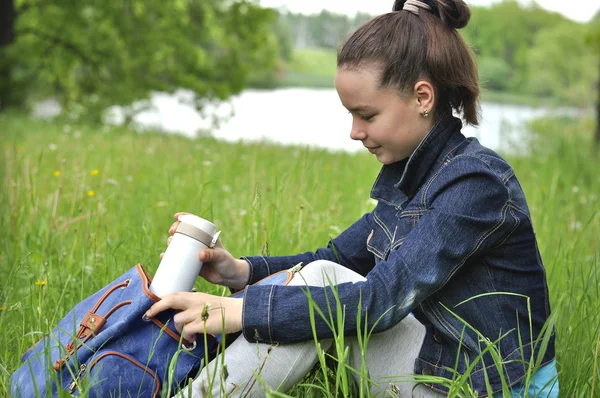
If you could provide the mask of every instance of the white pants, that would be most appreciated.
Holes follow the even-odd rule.
[[[224,358],[220,355],[211,362],[192,383],[192,395],[188,394],[189,388],[177,396],[198,398],[213,397],[265,397],[265,385],[274,390],[288,391],[306,375],[316,363],[319,358],[314,340],[288,345],[272,345],[248,342],[242,335],[228,345],[224,353]],[[380,396],[419,397],[437,397],[436,393],[422,385],[416,385],[410,381],[398,382],[402,379],[410,379],[414,365],[425,336],[425,327],[410,314],[401,322],[387,331],[371,335],[367,344],[366,365],[370,379],[373,383],[370,393]],[[307,265],[291,280],[290,285],[327,286],[331,280],[334,284],[363,281],[364,277],[336,263],[320,260]],[[360,371],[362,362],[361,349],[356,337],[345,336],[344,341],[350,348],[350,353],[347,363],[354,369]],[[330,339],[320,341],[322,351],[327,351],[334,342]],[[213,381],[212,391],[208,391],[209,379]]]

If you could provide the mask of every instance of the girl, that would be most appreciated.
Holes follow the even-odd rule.
[[[392,12],[375,18],[358,29],[339,50],[335,86],[341,101],[353,116],[350,138],[360,141],[383,165],[370,194],[379,204],[322,249],[289,257],[245,257],[237,260],[221,246],[199,253],[204,265],[201,274],[208,281],[244,291],[244,298],[218,297],[201,293],[180,293],[167,296],[148,311],[150,318],[166,308],[180,309],[174,321],[190,340],[201,333],[243,332],[225,351],[226,373],[216,359],[208,367],[209,373],[219,377],[211,394],[264,395],[263,384],[273,389],[288,390],[306,374],[317,360],[308,297],[326,314],[333,299],[332,282],[345,311],[344,332],[351,347],[350,364],[360,370],[361,352],[356,336],[358,328],[374,329],[365,354],[372,392],[387,391],[403,396],[429,397],[446,395],[448,389],[436,383],[398,382],[398,377],[414,374],[450,378],[471,366],[470,379],[474,396],[500,392],[504,383],[510,385],[515,396],[527,392],[555,397],[558,392],[553,335],[544,350],[539,340],[550,311],[546,279],[525,197],[511,166],[497,154],[461,134],[462,121],[452,115],[456,111],[468,125],[478,124],[478,77],[473,55],[456,30],[467,25],[471,12],[462,0],[396,0]],[[306,264],[288,286],[251,286],[255,281],[299,263]],[[321,317],[315,315],[315,330],[324,351],[331,345],[333,333]],[[196,396],[207,395],[207,368],[193,384]],[[485,342],[495,342],[503,366],[495,364]],[[532,357],[540,361],[541,368],[530,381],[527,369]],[[331,305],[334,319],[339,315]]]

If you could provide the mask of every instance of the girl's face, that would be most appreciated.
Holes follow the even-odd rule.
[[[412,93],[408,93],[404,99],[400,97],[398,91],[392,88],[379,88],[379,82],[380,70],[374,66],[370,67],[366,66],[359,68],[338,68],[335,77],[335,86],[341,101],[345,108],[349,110],[352,116],[352,125],[350,137],[355,140],[359,140],[382,164],[390,164],[404,159],[410,156],[425,136],[431,127],[433,118],[433,88],[428,82],[424,81],[417,82]],[[425,118],[422,114],[425,109],[429,112],[429,117]]]

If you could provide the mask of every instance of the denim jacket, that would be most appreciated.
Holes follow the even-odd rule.
[[[344,333],[354,334],[366,324],[376,332],[391,328],[411,312],[426,326],[426,336],[414,369],[415,373],[453,378],[454,371],[463,374],[471,364],[475,364],[470,373],[473,386],[479,395],[486,395],[486,376],[494,392],[500,390],[503,378],[511,386],[523,379],[532,354],[537,359],[541,344],[538,337],[550,313],[547,283],[524,193],[510,165],[493,151],[484,147],[474,138],[466,138],[461,132],[461,120],[446,115],[437,121],[409,159],[383,166],[370,194],[378,203],[373,211],[366,214],[322,249],[293,256],[271,257],[244,257],[250,264],[250,283],[301,262],[305,264],[321,259],[334,261],[365,276],[366,282],[336,284],[337,294],[345,309]],[[313,339],[306,286],[246,286],[243,314],[243,332],[246,339],[253,342],[285,344]],[[329,307],[336,317],[332,288],[309,287],[312,299],[326,314]],[[503,372],[499,372],[486,348],[485,341],[498,342],[497,348],[502,358]],[[333,334],[323,319],[315,314],[317,338],[330,338]],[[554,357],[554,338],[552,334],[540,364],[549,363]],[[442,386],[430,386],[442,392],[446,391]],[[360,305],[360,325],[356,321]]]

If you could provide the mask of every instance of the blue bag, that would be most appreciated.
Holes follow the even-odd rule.
[[[68,394],[79,395],[83,389],[88,397],[148,397],[171,396],[191,378],[195,378],[204,363],[205,358],[211,359],[216,355],[222,336],[207,335],[206,344],[203,335],[198,335],[195,343],[188,342],[181,338],[172,320],[175,311],[169,310],[146,322],[142,317],[149,307],[161,299],[149,291],[150,278],[142,266],[138,264],[113,282],[75,306],[50,333],[27,351],[22,358],[23,365],[11,376],[11,396],[16,397],[56,396]],[[292,277],[293,271],[284,271],[264,279],[261,284],[287,284]],[[232,296],[240,297],[244,291]]]

